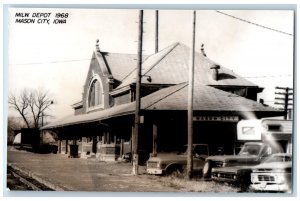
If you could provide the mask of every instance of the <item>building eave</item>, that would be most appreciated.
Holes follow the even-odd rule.
[[[79,101],[79,102],[72,104],[71,107],[75,109],[79,108],[83,106],[83,101]]]

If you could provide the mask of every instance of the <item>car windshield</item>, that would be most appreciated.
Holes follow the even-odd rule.
[[[292,156],[288,155],[271,155],[270,157],[266,158],[264,162],[268,163],[273,162],[285,162],[292,161]]]
[[[261,147],[260,145],[255,145],[252,144],[248,145],[244,145],[239,154],[240,155],[258,155]]]

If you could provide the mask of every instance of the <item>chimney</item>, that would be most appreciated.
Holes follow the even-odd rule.
[[[102,52],[100,50],[99,43],[99,39],[97,39],[96,42],[96,51],[98,52]]]
[[[212,78],[217,81],[218,81],[219,77],[219,73],[218,69],[220,69],[220,66],[216,64],[213,65],[209,68],[212,69]]]

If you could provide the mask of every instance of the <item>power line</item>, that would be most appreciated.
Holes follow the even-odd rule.
[[[34,65],[43,64],[56,63],[60,63],[75,62],[82,61],[91,60],[91,58],[87,59],[83,59],[73,60],[66,60],[56,61],[40,62],[28,63],[12,64],[8,64],[11,65]]]
[[[70,60],[53,61],[45,62],[41,62],[27,63],[11,64],[8,65],[36,65],[40,64],[55,63],[60,63],[75,62],[82,61],[91,60],[91,58],[87,59]],[[246,78],[262,78],[279,77],[289,77],[293,75],[289,74],[285,74],[287,75],[281,74],[283,75],[270,75],[254,76],[241,76],[239,77]],[[129,73],[123,80],[135,70],[134,68],[132,71],[132,72]]]
[[[283,34],[290,35],[288,36],[292,36],[294,35],[280,30],[275,29],[262,25],[255,23],[252,22],[238,17],[232,15],[216,10],[216,12],[232,18],[248,23],[259,27],[267,29],[273,31]]]
[[[288,74],[284,75],[268,75],[256,76],[242,77],[245,78],[264,78],[279,77],[288,77],[293,76],[291,74]]]

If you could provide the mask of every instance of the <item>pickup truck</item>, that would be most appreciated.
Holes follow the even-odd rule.
[[[289,193],[292,192],[292,154],[275,154],[267,160],[259,165],[252,168],[251,179],[252,184],[251,184],[250,188],[255,191],[274,192],[285,192]]]
[[[150,158],[147,162],[147,172],[148,174],[159,175],[169,174],[178,175],[175,173],[181,173],[186,170],[187,162],[187,146],[185,146],[182,152],[177,153],[160,153],[156,156],[154,157],[150,157]],[[198,172],[201,173],[204,165],[205,159],[209,154],[209,149],[207,144],[194,144],[193,147],[193,168],[194,172]]]
[[[253,184],[252,189],[256,190],[262,187],[267,185],[261,185],[261,183],[266,184],[270,183],[271,188],[276,189],[288,189],[289,184],[285,184],[280,187],[273,185],[278,181],[268,178],[277,178],[276,174],[276,170],[280,169],[279,167],[285,167],[283,162],[288,162],[292,160],[292,155],[285,153],[276,153],[278,154],[273,154],[263,160],[259,165],[253,166],[236,166],[230,167],[212,168],[212,180],[220,182],[226,182],[234,184],[237,186],[241,187],[241,190],[247,190],[252,180]],[[291,171],[278,171],[280,172],[290,176]],[[271,173],[273,169],[275,169],[273,173]],[[252,172],[252,177],[250,176]],[[272,187],[276,186],[275,188]]]
[[[212,170],[213,168],[222,167],[246,166],[252,166],[260,164],[262,160],[263,160],[267,157],[273,152],[277,153],[278,152],[283,152],[275,149],[272,150],[268,144],[261,142],[246,142],[241,149],[241,150],[238,155],[225,155],[211,156],[206,158],[205,164],[203,168],[203,177],[206,179],[211,178]],[[231,168],[232,170],[235,168]]]

